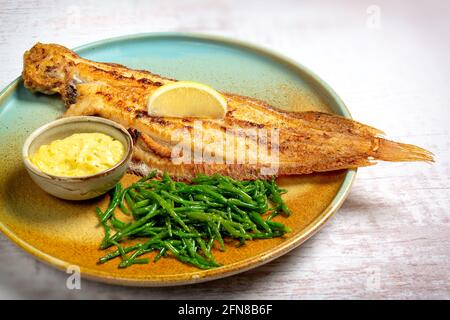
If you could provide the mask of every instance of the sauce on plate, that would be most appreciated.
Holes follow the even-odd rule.
[[[106,170],[117,164],[124,156],[125,149],[122,143],[108,135],[101,133],[77,133],[63,139],[56,140],[47,145],[42,145],[34,155],[29,160],[42,171],[49,174],[57,176],[77,177],[95,174]]]

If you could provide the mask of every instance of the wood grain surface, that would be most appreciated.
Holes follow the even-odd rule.
[[[0,298],[41,299],[51,298],[62,299],[155,299],[195,298],[202,299],[314,299],[354,298],[423,299],[450,298],[450,141],[449,120],[450,110],[450,3],[445,1],[287,1],[281,0],[264,3],[260,1],[83,1],[31,1],[0,0],[0,88],[5,86],[21,73],[23,52],[38,41],[59,43],[71,47],[110,37],[134,33],[164,31],[181,31],[217,34],[245,40],[278,51],[310,68],[331,85],[342,98],[356,119],[382,129],[392,138],[426,147],[436,154],[436,164],[380,164],[374,167],[361,169],[349,197],[341,209],[316,236],[288,254],[264,266],[230,278],[191,286],[164,288],[129,288],[113,286],[82,280],[80,291],[66,288],[67,274],[42,264],[0,235]]]

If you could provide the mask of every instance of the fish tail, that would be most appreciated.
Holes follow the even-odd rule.
[[[434,162],[434,154],[424,149],[414,145],[395,142],[394,141],[386,140],[381,138],[377,138],[371,155],[374,159],[379,160],[398,162],[404,162],[417,161]]]

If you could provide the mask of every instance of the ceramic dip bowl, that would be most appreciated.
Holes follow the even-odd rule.
[[[126,172],[131,158],[133,144],[132,137],[124,127],[112,121],[98,117],[84,116],[64,118],[51,122],[35,130],[25,141],[22,151],[23,161],[28,172],[35,183],[40,186],[43,190],[56,197],[69,200],[83,200],[93,198],[103,194],[115,186]],[[63,139],[76,133],[94,133],[94,132],[108,135],[122,143],[125,151],[123,157],[117,164],[110,168],[101,172],[87,176],[75,177],[56,176],[42,172],[41,170],[30,161],[30,157],[38,150],[41,145],[49,144],[53,141],[59,139]]]

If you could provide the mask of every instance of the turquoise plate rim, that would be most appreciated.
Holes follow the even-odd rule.
[[[356,177],[357,169],[351,169],[346,172],[344,179],[335,196],[327,208],[302,231],[298,235],[287,239],[281,244],[269,250],[258,255],[226,266],[226,271],[216,275],[190,279],[156,280],[120,278],[112,278],[107,275],[94,272],[90,273],[88,269],[83,271],[82,277],[107,283],[131,286],[153,286],[151,287],[182,285],[204,282],[231,276],[257,267],[269,262],[287,253],[300,245],[314,235],[337,210],[341,207],[348,195]],[[338,108],[342,116],[352,119],[351,114],[341,99],[328,84],[308,68],[293,60],[268,48],[243,41],[215,35],[185,32],[152,32],[150,33],[141,33],[107,38],[76,47],[72,50],[78,53],[101,46],[116,42],[146,38],[187,38],[218,43],[245,49],[275,60],[292,68],[296,72],[300,71],[310,77],[320,90],[327,92]],[[70,264],[37,249],[19,237],[0,221],[0,230],[12,241],[44,263],[66,271]],[[0,93],[0,105],[16,89],[23,77],[19,76],[4,88]]]

